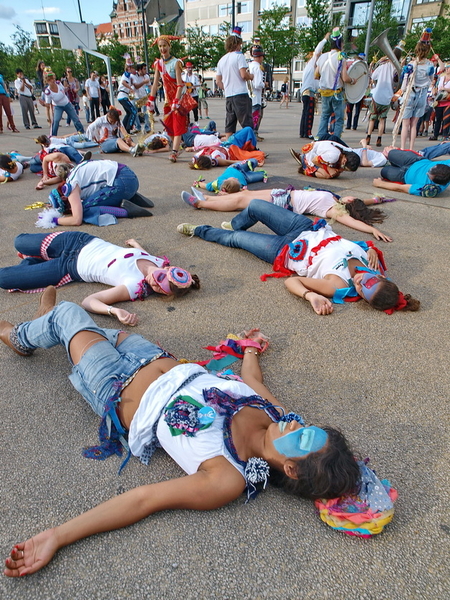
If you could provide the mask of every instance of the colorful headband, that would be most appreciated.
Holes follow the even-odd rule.
[[[177,267],[171,267],[167,270],[163,269],[158,269],[153,272],[153,280],[165,295],[171,295],[172,291],[169,284],[172,283],[179,288],[187,288],[191,286],[192,282],[192,275],[187,271]]]
[[[399,291],[397,304],[393,307],[389,309],[383,310],[386,314],[390,315],[397,311],[400,311],[407,306],[407,302],[403,293]]]
[[[160,36],[156,38],[152,44],[152,46],[156,45],[161,40],[165,40],[169,45],[170,46],[172,41],[181,39],[181,36],[165,35],[160,35]]]

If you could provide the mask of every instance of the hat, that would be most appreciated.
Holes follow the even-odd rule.
[[[265,56],[264,50],[262,48],[258,47],[252,50],[252,56],[254,57],[258,57]]]
[[[185,66],[188,68],[192,68],[193,66],[192,62],[189,61],[185,63]]]
[[[340,31],[339,27],[334,27],[331,33],[331,38],[337,39],[341,37],[342,37],[342,35]]]
[[[431,44],[431,39],[432,29],[428,27],[424,29],[424,30],[419,41],[423,43],[430,44]]]
[[[233,35],[240,38],[242,37],[242,28],[238,26],[235,26],[232,31],[232,35]]]
[[[359,53],[358,56],[359,58],[364,59],[366,58],[366,54],[363,52]]]

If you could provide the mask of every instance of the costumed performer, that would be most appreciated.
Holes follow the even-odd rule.
[[[333,179],[339,177],[343,171],[356,171],[360,165],[361,161],[359,156],[353,150],[342,145],[337,142],[328,140],[313,142],[304,145],[299,153],[291,148],[290,153],[299,165],[298,172],[303,175],[323,179]]]
[[[172,150],[169,159],[176,163],[181,143],[181,137],[188,129],[188,114],[198,104],[193,97],[185,91],[185,85],[182,79],[182,61],[171,55],[171,41],[180,38],[175,36],[161,35],[155,41],[162,57],[156,60],[153,66],[155,71],[154,79],[147,105],[148,110],[153,113],[155,109],[155,99],[159,83],[161,78],[164,88],[165,98],[163,123],[172,141]]]
[[[419,310],[420,303],[409,296],[403,296],[396,285],[384,275],[385,267],[382,253],[370,242],[353,242],[337,236],[323,219],[316,224],[310,219],[261,200],[255,199],[231,221],[232,231],[212,227],[205,225],[196,226],[185,223],[178,226],[178,231],[185,235],[195,236],[224,246],[243,249],[263,260],[273,264],[274,274],[261,276],[264,281],[269,276],[280,277],[295,275],[286,280],[286,286],[290,292],[310,302],[315,312],[320,315],[330,314],[334,309],[330,297],[334,303],[364,299],[374,308],[390,313],[399,310]],[[265,224],[276,235],[251,232],[246,230],[259,222]]]
[[[111,306],[119,302],[143,300],[154,293],[172,297],[184,296],[191,289],[199,289],[200,285],[198,276],[178,267],[171,267],[168,257],[159,257],[151,255],[134,239],[127,240],[126,245],[132,248],[122,248],[86,233],[73,231],[44,234],[21,234],[15,238],[14,246],[22,260],[20,264],[0,269],[0,287],[7,290],[32,293],[39,292],[49,285],[60,287],[73,281],[92,282],[102,283],[114,287],[90,295],[82,301],[82,306],[93,313],[114,315],[121,323],[132,326],[137,324],[137,315],[124,309]]]
[[[249,160],[243,161],[233,164],[225,169],[225,170],[216,180],[207,183],[201,178],[196,180],[195,186],[213,192],[221,194],[223,193],[228,194],[237,192],[244,188],[246,188],[248,184],[260,182],[267,182],[268,177],[266,171],[262,170],[256,171],[258,164],[256,157]],[[182,199],[189,204],[191,204],[191,195],[182,191]]]
[[[222,141],[218,136],[204,135],[194,136],[194,148],[186,148],[187,152],[196,152],[190,166],[191,169],[207,170],[213,167],[220,166],[228,166],[233,164],[237,161],[241,161],[256,158],[260,167],[264,164],[266,156],[264,152],[257,150],[257,141],[255,133],[253,129],[249,127],[245,127],[229,137],[226,141]]]
[[[267,340],[256,330],[250,330],[236,347],[242,360],[241,381],[225,379],[210,374],[197,364],[180,364],[172,355],[138,335],[99,327],[80,306],[63,301],[53,308],[55,297],[54,288],[47,288],[35,319],[15,326],[5,321],[0,321],[0,339],[18,354],[28,356],[38,348],[65,347],[72,367],[70,381],[102,419],[100,430],[101,445],[83,452],[86,457],[103,459],[114,453],[120,454],[123,444],[144,463],[148,464],[158,444],[185,470],[185,476],[138,487],[116,496],[79,516],[15,545],[6,561],[5,576],[16,577],[33,574],[48,564],[58,550],[88,536],[128,526],[160,511],[177,509],[212,510],[234,501],[246,490],[248,499],[254,497],[266,484],[269,478],[297,497],[313,499],[321,506],[329,499],[340,497],[356,514],[358,504],[368,517],[357,525],[351,524],[346,533],[367,536],[372,534],[363,523],[369,519],[372,527],[382,521],[373,533],[379,532],[392,518],[396,493],[387,482],[383,485],[363,462],[357,462],[342,432],[330,427],[305,426],[303,418],[294,412],[287,412],[264,384],[259,361],[261,346]]]

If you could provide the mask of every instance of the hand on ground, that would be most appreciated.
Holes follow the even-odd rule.
[[[380,231],[378,229],[374,228],[373,233],[373,235],[378,241],[391,242],[394,240],[392,238],[384,234]]]
[[[316,314],[321,315],[327,315],[333,313],[333,304],[329,299],[322,295],[315,292],[313,292],[306,295],[306,299],[308,300]]]
[[[6,560],[4,574],[9,577],[18,577],[34,573],[42,568],[49,563],[58,549],[56,537],[54,528],[43,532],[24,542],[15,545],[11,551],[10,556]]]
[[[123,309],[118,309],[120,308],[114,307],[114,314],[121,323],[127,325],[132,326],[136,326],[138,322],[137,314],[131,313]]]

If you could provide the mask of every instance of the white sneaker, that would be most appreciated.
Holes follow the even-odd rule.
[[[228,230],[233,231],[233,228],[231,222],[227,222],[225,221],[221,223],[221,228],[225,230]]]
[[[191,189],[193,195],[200,201],[206,201],[207,199],[204,195],[199,189],[192,186]]]

